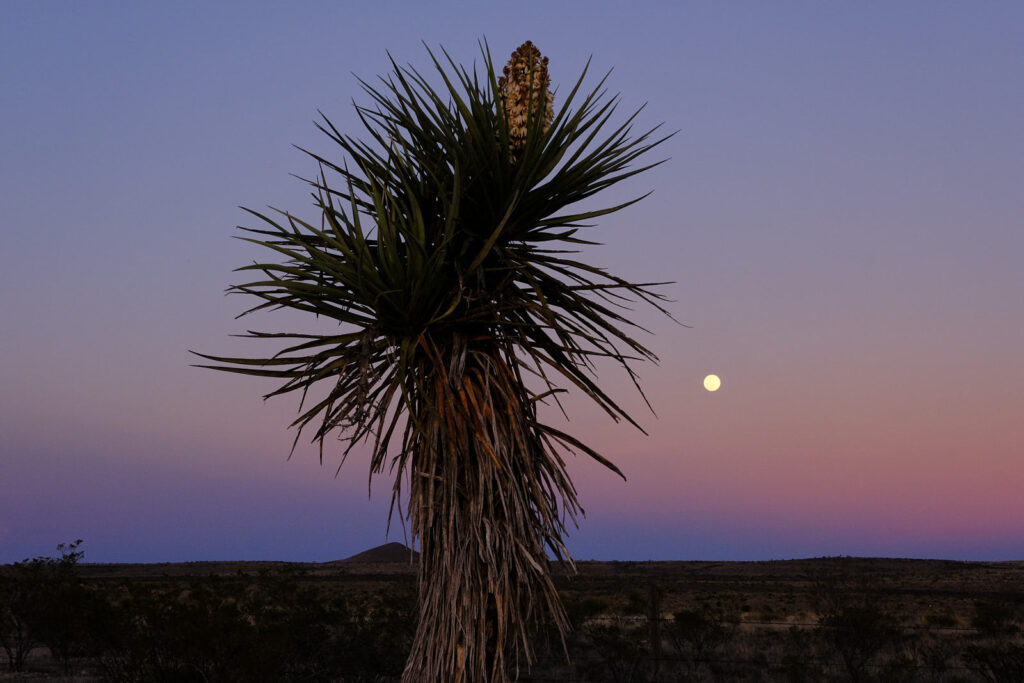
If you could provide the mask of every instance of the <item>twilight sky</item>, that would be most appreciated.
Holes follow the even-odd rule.
[[[351,100],[365,102],[354,76],[370,79],[389,70],[387,56],[427,69],[426,43],[469,65],[485,36],[499,65],[527,38],[549,57],[553,85],[569,88],[591,54],[595,75],[614,67],[608,88],[623,95],[623,112],[648,102],[639,122],[680,132],[660,149],[669,162],[613,191],[607,202],[654,190],[643,203],[601,222],[584,257],[628,278],[675,281],[665,289],[682,327],[639,308],[661,365],[640,368],[657,416],[650,414],[619,372],[603,376],[612,393],[633,409],[650,436],[611,422],[583,401],[570,401],[570,430],[597,446],[627,473],[626,483],[580,456],[569,464],[587,514],[568,544],[577,559],[771,559],[841,554],[991,560],[1024,558],[1024,7],[1018,3],[376,2],[13,2],[0,6],[0,563],[53,552],[57,543],[83,538],[87,561],[274,560],[325,561],[404,537],[397,521],[385,538],[390,482],[376,480],[368,497],[366,460],[353,455],[335,479],[336,453],[319,465],[314,449],[300,447],[288,462],[294,399],[260,400],[273,383],[190,368],[189,348],[228,355],[245,353],[245,341],[228,337],[247,328],[299,331],[308,321],[289,314],[234,320],[248,302],[222,293],[259,252],[232,237],[246,207],[276,206],[312,218],[306,187],[290,176],[315,170],[292,145],[331,151],[313,124],[319,107],[344,131],[354,131]],[[722,389],[709,394],[700,383],[710,371],[722,376]]]

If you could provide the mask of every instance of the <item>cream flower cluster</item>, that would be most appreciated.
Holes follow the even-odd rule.
[[[553,106],[554,95],[549,90],[548,60],[531,42],[527,41],[512,53],[510,61],[503,69],[503,74],[498,80],[499,91],[509,127],[510,150],[513,154],[525,146],[530,116],[543,112],[543,128],[546,132],[554,117]]]

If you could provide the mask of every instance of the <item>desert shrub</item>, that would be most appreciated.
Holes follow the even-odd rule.
[[[953,636],[945,636],[930,632],[926,632],[914,642],[913,646],[915,659],[917,661],[922,678],[931,681],[944,680],[943,676],[948,676],[954,666],[959,666],[958,662],[963,643],[962,638]]]
[[[104,671],[108,678],[119,681],[179,682],[213,680],[231,682],[258,679],[278,672],[273,649],[262,651],[257,647],[258,632],[239,604],[239,592],[229,590],[225,582],[212,578],[190,581],[184,588],[173,583],[158,587],[132,586],[129,597],[119,604],[118,628],[109,633],[103,660]]]
[[[704,659],[718,650],[732,638],[736,629],[736,620],[730,620],[722,613],[706,605],[693,610],[682,610],[675,612],[668,633],[669,639],[678,653],[699,660]]]
[[[103,629],[110,618],[110,605],[104,596],[95,588],[76,582],[57,587],[37,608],[30,623],[40,642],[48,648],[66,675],[71,672],[73,662],[78,659],[95,656],[101,647],[96,636],[98,629]]]
[[[628,591],[626,595],[626,600],[624,608],[624,613],[628,615],[640,615],[645,614],[648,608],[648,597],[646,592],[638,588],[633,588]]]
[[[586,596],[578,597],[574,596],[565,598],[563,602],[571,627],[575,630],[581,629],[585,622],[608,611],[610,604],[606,598],[595,596]]]
[[[779,663],[774,669],[774,673],[778,675],[778,680],[787,681],[791,683],[812,683],[823,679],[824,674],[820,666],[815,662],[798,653],[786,651],[783,655]]]
[[[782,639],[779,663],[773,672],[778,676],[777,680],[788,681],[792,683],[812,683],[823,679],[825,674],[814,655],[817,651],[819,635],[811,630],[795,627],[790,627]]]
[[[909,653],[901,652],[888,659],[880,668],[878,678],[884,683],[912,683],[923,680],[916,660]]]
[[[832,611],[823,615],[819,621],[819,627],[824,637],[838,653],[851,680],[860,681],[865,680],[868,668],[882,649],[894,643],[899,635],[898,624],[894,618],[877,607],[866,603],[860,604],[844,604]]]
[[[958,623],[955,617],[946,613],[935,613],[925,615],[925,624],[930,627],[937,628],[955,628],[958,624]]]
[[[557,658],[564,659],[566,654],[579,653],[589,645],[587,626],[594,618],[607,613],[611,607],[606,597],[569,595],[562,599],[570,629],[566,636],[565,650],[557,630],[552,623],[540,632],[543,646],[540,650],[544,654],[543,658]]]
[[[602,623],[589,624],[584,628],[597,657],[597,661],[580,660],[580,666],[585,680],[604,681],[611,681],[615,683],[633,683],[648,680],[651,667],[649,646],[645,638],[645,629],[629,619],[615,618]]]
[[[298,681],[377,681],[400,676],[415,626],[415,596],[410,587],[371,595],[326,596],[322,589],[299,585],[288,573],[228,579],[213,577],[155,585],[132,585],[116,605],[116,625],[106,633],[100,666],[106,679],[120,682],[151,681],[170,683],[217,680],[225,682],[263,680]]]
[[[1014,643],[1001,642],[992,644],[968,646],[964,654],[964,661],[967,667],[991,683],[1019,683],[1024,680],[1024,645]]]
[[[1016,633],[1019,629],[1018,625],[1014,623],[1017,616],[1017,609],[1015,603],[1010,599],[1002,600],[980,600],[974,603],[974,616],[971,624],[984,636],[1000,637]]]
[[[339,654],[339,669],[346,681],[375,681],[382,677],[397,677],[401,675],[412,643],[416,625],[416,603],[414,593],[382,592],[359,601],[339,601],[336,607],[336,613],[344,616],[341,620],[331,620],[340,625],[335,631],[335,645]]]
[[[733,639],[737,629],[738,619],[727,615],[722,609],[704,604],[695,609],[688,609],[676,611],[666,630],[666,636],[675,654],[681,661],[681,675],[685,674],[689,679],[700,680],[709,675],[724,675],[715,660],[719,659],[725,645]]]

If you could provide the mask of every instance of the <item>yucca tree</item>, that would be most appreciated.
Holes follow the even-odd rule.
[[[586,69],[555,114],[545,58],[527,41],[499,74],[484,44],[481,70],[459,67],[446,52],[430,54],[436,86],[412,67],[398,67],[377,84],[361,83],[371,104],[356,107],[366,139],[343,135],[325,116],[318,126],[336,146],[333,155],[308,152],[320,170],[310,181],[318,217],[310,223],[288,212],[251,212],[258,227],[243,227],[245,239],[274,251],[275,259],[239,268],[258,278],[230,289],[261,300],[245,313],[284,307],[338,322],[336,334],[249,332],[247,336],[284,342],[287,348],[262,359],[207,356],[212,368],[284,380],[266,397],[300,391],[303,403],[293,428],[310,428],[322,461],[324,440],[334,433],[347,442],[341,458],[361,443],[371,448],[371,476],[389,468],[394,478],[392,507],[405,505],[411,531],[420,546],[420,619],[403,681],[505,681],[522,660],[532,662],[531,631],[541,621],[553,622],[563,635],[568,625],[549,571],[549,556],[572,563],[563,543],[567,527],[581,511],[564,460],[566,453],[583,452],[621,475],[613,463],[576,438],[542,419],[537,408],[570,386],[589,396],[615,420],[635,421],[596,383],[595,360],[610,359],[636,381],[632,363],[655,356],[633,336],[627,305],[640,299],[662,310],[653,283],[631,283],[576,258],[581,232],[592,219],[620,210],[637,200],[601,209],[574,210],[573,205],[656,164],[637,165],[637,160],[661,141],[652,130],[632,136],[633,115],[613,126],[617,97],[606,97],[603,78],[588,95],[580,91]]]

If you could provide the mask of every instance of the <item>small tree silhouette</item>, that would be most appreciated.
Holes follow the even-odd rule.
[[[79,549],[83,540],[79,539],[71,543],[57,545],[59,557],[40,556],[16,562],[6,571],[0,571],[0,642],[7,656],[9,669],[23,671],[27,656],[37,644],[44,644],[61,664],[66,672],[70,670],[71,658],[84,644],[88,627],[88,619],[97,600],[81,583],[77,565],[85,553]]]

